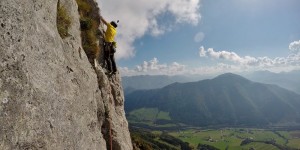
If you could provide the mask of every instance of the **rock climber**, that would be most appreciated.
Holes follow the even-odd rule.
[[[109,24],[101,15],[100,17],[101,21],[107,26],[107,28],[105,32],[104,43],[104,58],[107,65],[108,74],[116,74],[117,70],[116,63],[115,64],[114,54],[116,51],[116,47],[117,47],[116,43],[114,39],[117,33],[116,27],[117,29],[117,23],[113,21],[112,20]],[[118,20],[117,22],[119,22]]]

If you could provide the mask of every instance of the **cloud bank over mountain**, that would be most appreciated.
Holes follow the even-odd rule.
[[[226,50],[220,51],[215,50],[212,48],[205,49],[202,45],[199,50],[199,55],[201,59],[205,58],[212,59],[210,60],[216,64],[207,66],[208,65],[201,66],[194,68],[190,68],[187,65],[176,62],[169,64],[160,64],[158,59],[154,58],[149,61],[145,61],[141,64],[136,66],[133,70],[126,67],[120,69],[124,76],[141,75],[171,75],[194,74],[218,74],[222,72],[240,72],[247,71],[268,70],[276,72],[291,70],[300,69],[300,41],[294,41],[289,44],[289,48],[291,52],[287,57],[281,57],[271,58],[267,56],[263,57],[241,56],[235,52]]]
[[[225,50],[221,51],[217,51],[212,48],[208,48],[207,50],[202,46],[200,47],[199,52],[199,56],[202,58],[209,58],[213,60],[214,61],[225,61],[227,65],[228,64],[234,64],[230,66],[236,66],[232,68],[240,68],[240,70],[256,70],[273,69],[273,71],[280,71],[280,69],[285,68],[285,69],[289,68],[290,70],[295,69],[299,69],[300,65],[300,39],[299,41],[295,41],[289,44],[289,50],[291,51],[289,55],[286,57],[281,57],[271,58],[266,56],[262,57],[242,56],[241,56],[236,53],[232,51],[227,51]]]
[[[292,52],[286,57],[282,57],[270,58],[266,56],[264,57],[241,56],[240,56],[234,52],[230,51],[222,50],[224,51],[216,51],[212,48],[208,48],[207,50],[202,46],[200,47],[199,52],[199,56],[202,57],[206,57],[210,58],[214,60],[224,60],[230,62],[232,62],[238,65],[246,67],[253,67],[257,68],[266,69],[272,67],[276,68],[277,67],[288,67],[286,66],[293,67],[299,67],[300,65],[300,41],[295,41],[291,43],[290,42],[289,48]]]
[[[186,71],[186,66],[178,63],[176,62],[174,62],[168,65],[169,64],[160,64],[158,59],[156,58],[151,59],[153,60],[148,61],[144,61],[142,64],[138,65],[133,69],[129,69],[125,67],[124,68],[120,68],[121,73],[126,76],[137,75],[146,75],[144,74],[153,75],[171,75],[178,74],[182,73]]]
[[[119,70],[120,70],[122,75],[125,76],[146,75],[181,75],[186,74],[184,75],[203,74],[215,74],[221,72],[225,72],[230,70],[234,72],[239,70],[240,68],[236,66],[222,63],[218,63],[217,65],[213,66],[203,66],[196,68],[190,68],[187,66],[183,64],[177,62],[173,62],[169,64],[160,64],[158,59],[156,58],[151,59],[153,60],[146,61],[132,69],[126,68],[128,67],[120,67]]]

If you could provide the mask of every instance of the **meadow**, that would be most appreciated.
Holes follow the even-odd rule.
[[[290,128],[263,128],[265,129],[240,127],[230,128],[223,127],[201,128],[194,127],[183,124],[177,123],[172,120],[168,112],[161,111],[156,108],[142,108],[130,112],[128,118],[129,122],[132,127],[143,128],[149,130],[152,134],[154,145],[158,143],[165,146],[164,148],[169,146],[169,149],[181,149],[178,143],[181,143],[181,145],[186,145],[179,142],[170,142],[178,139],[183,142],[187,143],[191,149],[199,149],[198,147],[202,145],[211,146],[217,149],[224,150],[254,150],[294,150],[300,149],[300,132],[299,128],[294,129]],[[169,137],[169,135],[173,137]]]
[[[227,128],[228,129],[208,130],[193,130],[195,129],[172,132],[169,132],[168,134],[190,144],[190,146],[196,148],[199,144],[203,144],[210,145],[216,148],[223,150],[227,149],[232,150],[230,149],[237,150],[247,150],[251,149],[260,150],[267,150],[290,149],[300,149],[300,131],[274,131],[261,129]],[[160,132],[153,132],[157,134]]]

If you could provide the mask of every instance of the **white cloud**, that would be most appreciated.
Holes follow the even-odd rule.
[[[197,24],[200,18],[199,12],[198,12],[200,7],[199,2],[200,4],[200,0],[168,0],[167,9],[168,10],[173,14],[177,17],[176,18],[177,22],[190,22],[195,25]]]
[[[203,46],[201,46],[199,52],[200,57],[206,57],[206,52]]]
[[[196,34],[194,38],[195,43],[196,42],[200,42],[203,41],[203,40],[205,36],[206,35],[202,32],[200,32]]]
[[[174,16],[176,21],[175,23],[188,23],[194,25],[198,24],[201,17],[199,12],[200,4],[200,0],[148,0],[97,0],[99,4],[101,9],[101,13],[107,21],[114,20],[120,20],[117,39],[118,45],[118,50],[116,55],[117,59],[124,58],[129,58],[135,56],[135,50],[133,44],[134,41],[148,33],[154,36],[157,36],[165,33],[165,32],[170,30],[170,25],[163,25],[159,24],[157,20],[158,16],[168,12]]]
[[[242,61],[242,58],[235,53],[234,52],[222,51],[214,51],[214,49],[210,48],[206,51],[206,55],[209,57],[211,57],[217,59],[221,59],[230,60],[236,62]]]
[[[236,52],[224,51],[216,51],[212,48],[208,48],[206,51],[202,45],[199,50],[199,53],[200,57],[209,57],[215,59],[221,59],[234,62],[237,63],[243,64],[254,65],[256,64],[258,60],[256,58],[249,56],[242,57],[235,53]]]
[[[296,53],[300,53],[300,39],[299,41],[295,41],[291,43],[290,42],[289,48],[292,52]]]
[[[123,75],[127,76],[134,75],[146,75],[144,74],[153,75],[169,75],[182,74],[185,70],[185,65],[180,64],[176,62],[171,63],[170,65],[164,64],[159,64],[159,62],[157,58],[153,58],[152,60],[148,61],[144,61],[142,64],[138,65],[133,69],[129,69],[126,67],[122,68],[121,66],[120,70],[122,74]]]
[[[245,57],[240,56],[234,52],[228,51],[216,51],[212,48],[208,48],[206,51],[202,45],[199,50],[199,56],[202,57],[206,57],[219,60],[223,60],[235,63],[238,65],[249,68],[250,67],[263,68],[267,69],[270,67],[281,67],[293,65],[294,66],[299,66],[300,64],[300,54],[292,54],[287,57],[282,57],[272,58],[274,59],[264,56],[266,57],[261,57],[243,56]],[[290,45],[290,49],[294,51],[295,51],[295,43]],[[292,47],[291,49],[291,45],[293,45]]]

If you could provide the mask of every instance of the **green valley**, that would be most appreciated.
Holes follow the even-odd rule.
[[[300,107],[300,95],[275,85],[265,84],[251,81],[241,76],[229,73],[214,78],[196,82],[180,83],[174,83],[162,88],[145,90],[135,90],[125,95],[125,106],[126,114],[131,130],[132,138],[137,149],[148,150],[226,150],[295,150],[300,149],[300,112],[298,108]]]
[[[132,121],[141,123],[150,122],[162,125],[171,123],[178,124],[183,124],[191,126],[223,126],[227,127],[234,126],[244,126],[251,127],[287,125],[289,126],[300,125],[300,112],[298,108],[300,107],[300,95],[296,93],[274,85],[264,84],[251,81],[243,77],[233,74],[228,73],[219,76],[213,79],[186,83],[174,83],[159,89],[145,90],[141,90],[135,91],[129,94],[125,95],[125,110],[127,113],[127,118]]]
[[[201,130],[197,129],[192,129],[173,131],[156,131],[137,129],[131,132],[135,137],[132,139],[142,141],[144,137],[144,140],[148,142],[144,144],[153,149],[182,149],[186,150],[199,149],[206,149],[210,150],[215,149],[224,150],[228,149],[229,150],[295,150],[300,149],[300,130],[290,131],[284,130],[280,131],[264,129],[246,128],[223,128],[221,129],[205,129]],[[166,140],[165,136],[166,137],[172,140]],[[185,148],[181,147],[185,144]]]

